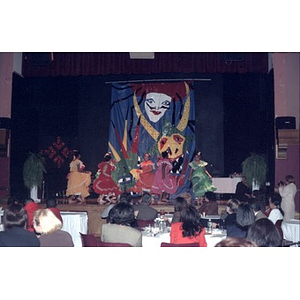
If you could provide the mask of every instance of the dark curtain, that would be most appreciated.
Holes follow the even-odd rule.
[[[191,52],[173,53],[165,53],[155,52],[155,59],[130,59],[129,52],[117,52],[113,53],[109,52],[98,53],[86,52],[79,52],[67,53],[56,52],[52,53],[23,53],[23,76],[28,77],[60,76],[95,75],[117,75],[121,74],[125,75],[140,74],[181,73],[242,73],[253,72],[268,73],[268,53],[197,53]]]

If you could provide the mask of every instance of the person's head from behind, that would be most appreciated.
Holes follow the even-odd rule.
[[[47,208],[51,208],[52,206],[52,208],[57,206],[57,202],[56,199],[52,198],[50,198],[46,200],[46,206]]]
[[[282,199],[279,193],[272,193],[269,197],[269,204],[271,209],[278,208],[281,206]]]
[[[231,214],[236,213],[238,206],[239,208],[240,202],[238,200],[233,198],[233,199],[228,200],[226,204],[226,210],[228,214]]]
[[[262,201],[256,198],[251,198],[250,200],[249,198],[249,203],[252,208],[255,214],[256,213],[260,211],[262,211],[263,204]]]
[[[7,204],[8,206],[12,204],[16,204],[20,203],[20,202],[16,196],[10,196],[7,201]]]
[[[13,203],[6,208],[4,212],[3,220],[3,224],[5,228],[6,229],[14,227],[17,227],[26,228],[27,224],[28,216],[26,211],[23,205],[16,203],[18,204]]]
[[[245,238],[232,237],[228,237],[224,239],[216,244],[215,247],[257,247],[257,245],[252,241]]]
[[[287,184],[291,183],[295,183],[295,180],[293,176],[291,175],[287,175],[285,178]]]
[[[103,157],[104,161],[108,162],[106,161],[110,161],[112,157],[110,152],[108,152],[104,155],[104,159]]]
[[[253,210],[250,204],[245,203],[241,203],[237,209],[236,216],[236,220],[239,225],[243,227],[248,226],[249,226],[254,223],[255,219],[255,215]]]
[[[132,200],[132,195],[129,193],[125,192],[121,194],[120,193],[119,199],[119,203],[126,203],[130,204]]]
[[[277,247],[279,246],[281,242],[281,238],[279,233],[276,227],[272,221],[267,218],[263,218],[256,221],[249,227],[247,235],[247,239],[248,239],[254,242],[260,247]]]
[[[149,205],[151,204],[152,198],[151,194],[147,192],[143,192],[143,194],[141,198],[141,202],[144,203],[148,204]]]
[[[111,224],[115,224],[122,225],[130,226],[134,221],[135,220],[134,209],[132,205],[127,203],[122,202],[117,204],[109,211],[109,215],[108,217],[110,221]]]
[[[60,229],[62,228],[62,223],[55,215],[51,210],[51,209],[46,208],[44,209],[40,209],[36,211],[35,211],[34,215],[33,224],[35,231],[40,234],[49,234],[55,232]]]
[[[208,191],[205,193],[205,199],[207,199],[209,201],[215,202],[216,200],[216,194],[214,192]]]
[[[181,211],[180,220],[181,223],[182,221],[183,236],[194,236],[197,234],[201,231],[203,227],[201,224],[200,219],[200,215],[196,208],[195,207],[191,205]]]
[[[176,212],[180,212],[184,209],[188,207],[188,203],[186,199],[182,197],[177,197],[175,198],[174,207],[174,211]]]
[[[74,150],[73,153],[73,158],[78,159],[80,159],[81,155],[79,151],[78,150]]]

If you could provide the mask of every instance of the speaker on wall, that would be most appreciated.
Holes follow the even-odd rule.
[[[285,116],[283,117],[276,117],[275,122],[276,126],[276,130],[281,129],[296,129],[296,118],[291,116]]]

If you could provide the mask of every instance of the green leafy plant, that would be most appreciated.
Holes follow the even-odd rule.
[[[249,186],[252,186],[252,182],[256,185],[262,186],[265,183],[266,179],[267,170],[267,166],[264,155],[260,154],[251,153],[249,157],[245,159],[242,163],[242,172],[246,179]]]
[[[32,153],[30,152],[28,156],[28,157],[24,163],[23,170],[23,175],[24,185],[29,189],[31,189],[36,186],[36,187],[40,187],[42,186],[43,178],[44,173],[47,173],[45,167],[45,158],[43,157],[38,153]]]

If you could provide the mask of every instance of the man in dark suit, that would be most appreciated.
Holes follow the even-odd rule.
[[[150,206],[152,197],[151,198],[151,194],[147,192],[144,192],[141,198],[141,202],[140,203],[133,206],[134,208],[135,213],[137,221],[138,220],[153,220],[156,218],[157,218],[158,211]]]

